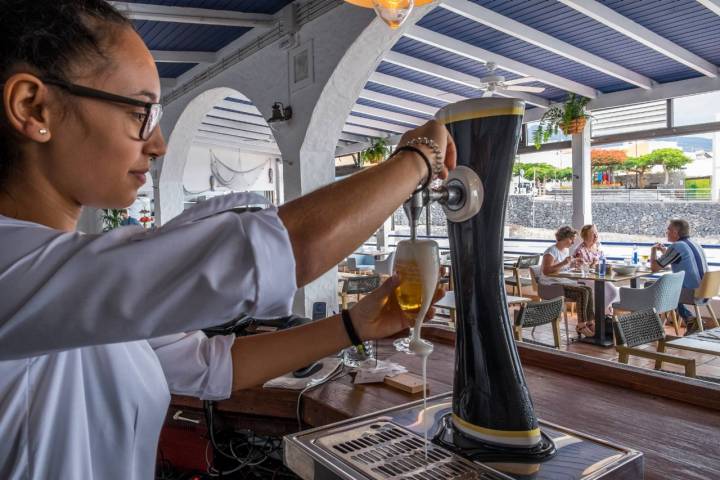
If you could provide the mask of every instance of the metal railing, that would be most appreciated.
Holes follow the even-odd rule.
[[[595,188],[591,190],[591,197],[594,201],[617,202],[666,202],[689,201],[711,201],[711,188],[683,189],[668,189],[664,188],[650,189],[613,189]],[[539,197],[545,199],[551,198],[555,201],[562,201],[569,200],[574,192],[570,189],[558,189],[556,190],[546,190],[544,194]]]

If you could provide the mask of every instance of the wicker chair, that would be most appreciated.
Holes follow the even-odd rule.
[[[635,312],[620,316],[614,318],[615,337],[617,342],[616,349],[619,355],[619,362],[627,365],[630,355],[655,360],[655,370],[661,370],[663,361],[684,366],[685,375],[689,377],[696,377],[696,367],[695,360],[671,355],[665,353],[666,345],[666,337],[662,321],[654,309],[649,309]],[[657,352],[636,347],[657,341]]]
[[[632,312],[643,310],[654,309],[662,319],[672,321],[676,336],[680,335],[678,319],[676,310],[680,296],[685,272],[678,272],[664,275],[646,288],[638,288],[620,287],[620,301],[612,304],[613,312],[616,317],[621,311]]]
[[[540,276],[540,265],[536,265],[529,268],[533,285],[537,292],[537,296],[542,300],[551,300],[560,297],[564,297],[565,292],[561,284],[544,284],[539,282],[538,280]],[[572,302],[565,302],[563,305],[563,315],[566,333],[566,343],[569,345],[571,341],[570,338],[570,332],[568,324],[567,304]]]
[[[704,274],[700,286],[694,292],[694,298],[690,299],[681,298],[682,303],[693,305],[697,319],[698,330],[703,331],[703,323],[699,308],[701,306],[705,306],[708,310],[714,323],[714,327],[720,327],[718,320],[711,306],[711,298],[720,294],[720,271],[709,271]]]
[[[564,298],[561,296],[550,300],[538,302],[532,302],[522,305],[515,318],[514,329],[515,337],[517,341],[522,342],[522,329],[544,325],[549,323],[552,324],[554,343],[555,348],[560,348],[560,317],[564,310]]]
[[[529,277],[525,277],[521,276],[521,270],[529,269],[531,266],[538,265],[540,260],[540,255],[533,255],[531,256],[519,256],[512,270],[512,275],[505,278],[505,284],[512,287],[513,294],[519,296],[523,296],[522,289],[523,286],[530,287],[532,284],[532,279]]]
[[[361,294],[366,294],[371,292],[380,286],[381,280],[380,276],[376,274],[377,275],[366,275],[344,278],[341,296],[341,300],[342,308],[345,309],[349,308],[348,297],[350,295],[357,295],[357,301],[359,301]]]

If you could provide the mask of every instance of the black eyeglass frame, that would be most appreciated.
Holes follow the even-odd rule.
[[[148,102],[107,92],[57,79],[40,77],[43,82],[63,89],[76,96],[90,98],[145,108],[145,116],[138,135],[141,141],[147,141],[159,124],[163,113],[163,109],[162,104],[158,103]]]

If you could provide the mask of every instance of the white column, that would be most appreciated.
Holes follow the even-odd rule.
[[[713,143],[711,181],[711,197],[712,201],[716,202],[720,201],[720,176],[718,173],[718,168],[720,168],[720,162],[718,158],[720,155],[720,132],[715,132],[713,136]],[[720,114],[716,114],[716,121],[720,121]]]
[[[376,233],[376,240],[377,248],[380,249],[387,248],[389,245],[389,238],[388,236],[390,232],[391,228],[391,216],[387,219]]]
[[[592,223],[591,192],[592,177],[591,176],[591,163],[590,122],[588,122],[582,132],[577,134],[573,134],[571,139],[572,151],[572,164],[573,172],[572,185],[573,189],[572,220],[572,226],[577,229],[586,224]]]

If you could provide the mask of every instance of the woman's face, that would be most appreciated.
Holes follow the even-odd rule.
[[[587,231],[583,239],[587,245],[591,246],[597,243],[599,236],[597,229],[593,226],[590,230]]]
[[[49,152],[42,161],[50,184],[65,197],[81,205],[103,208],[118,208],[127,206],[135,200],[138,189],[144,184],[151,158],[162,156],[166,150],[165,141],[158,127],[146,141],[138,139],[144,108],[76,96],[61,91],[72,105],[61,122],[56,116],[49,126],[52,136],[47,145]],[[148,102],[158,102],[160,97],[160,81],[153,58],[139,36],[129,28],[122,28],[115,37],[114,44],[105,51],[113,64],[100,75],[80,72],[70,77],[71,82],[107,92]],[[49,89],[62,90],[49,85]]]

